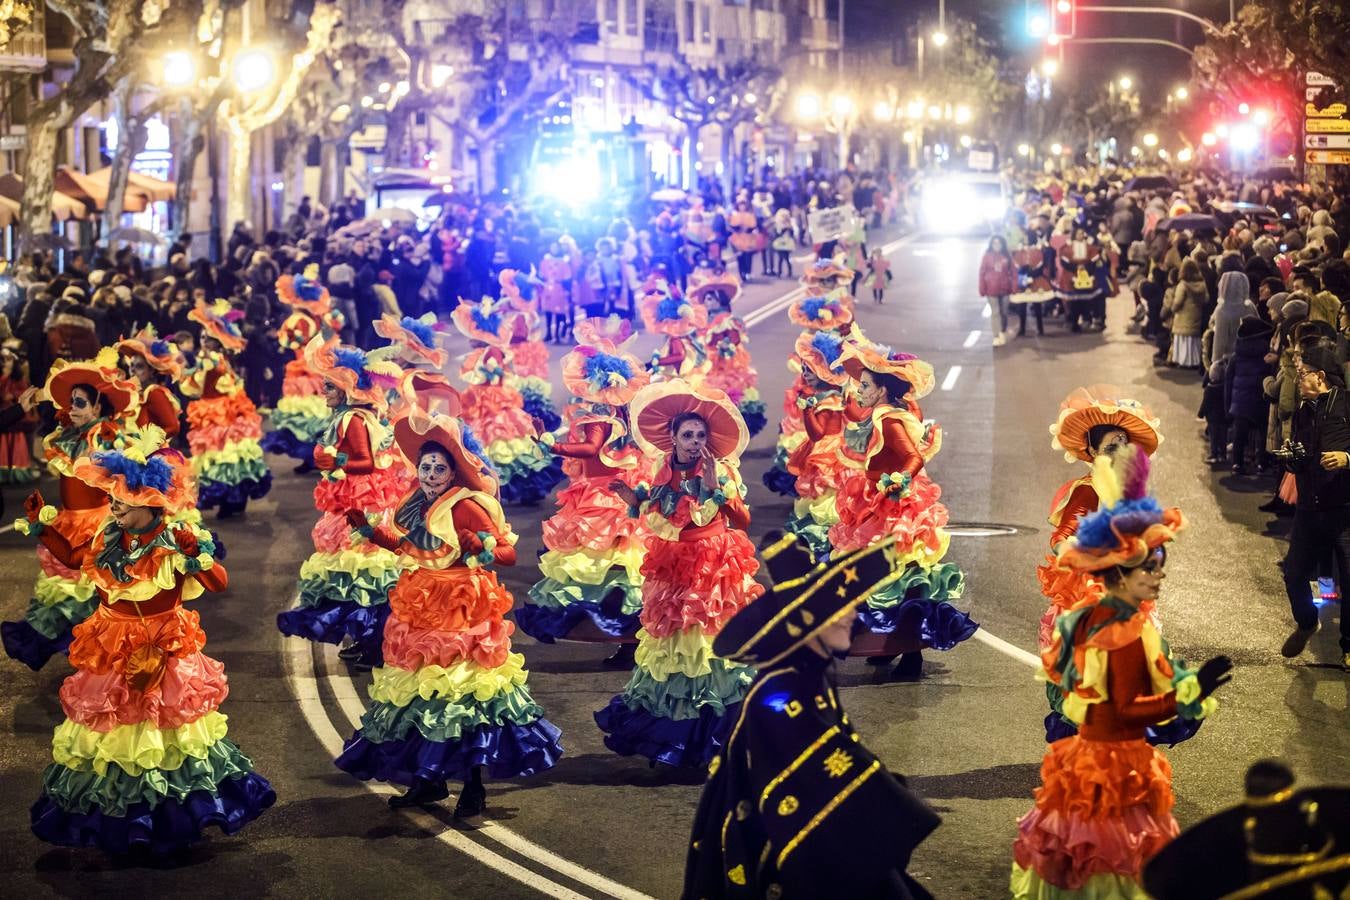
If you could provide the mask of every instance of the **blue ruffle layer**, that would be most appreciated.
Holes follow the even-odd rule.
[[[796,491],[796,477],[784,469],[776,465],[765,472],[762,478],[764,485],[770,490],[778,494],[795,499],[798,495]]]
[[[280,455],[284,455],[303,462],[312,461],[315,443],[300,440],[295,434],[285,428],[266,432],[260,440],[260,446],[265,452]]]
[[[500,499],[503,504],[535,505],[542,501],[564,477],[560,458],[554,457],[547,467],[522,476],[509,479],[500,485]]]
[[[530,416],[539,418],[544,424],[546,431],[556,431],[561,425],[561,417],[547,397],[527,391],[522,393],[523,401],[523,408]]]
[[[316,606],[300,607],[277,614],[277,627],[284,634],[323,643],[338,644],[349,636],[361,649],[361,662],[374,666],[383,666],[382,644],[384,627],[389,614],[389,605],[384,603],[368,607],[356,603],[331,600],[325,600]]]
[[[193,791],[183,800],[163,799],[153,809],[144,801],[130,805],[125,816],[108,816],[96,808],[87,813],[66,812],[44,794],[30,811],[32,831],[40,839],[60,846],[95,847],[112,854],[125,854],[135,846],[147,847],[154,853],[171,853],[202,839],[204,827],[217,826],[226,834],[236,833],[274,803],[276,796],[266,779],[254,772],[225,780],[217,786],[217,792]]]
[[[697,718],[674,720],[657,716],[642,708],[631,708],[625,703],[622,695],[616,695],[607,707],[593,714],[597,724],[606,733],[604,744],[617,754],[644,756],[654,763],[678,767],[704,768],[721,751],[739,715],[740,702],[727,707],[724,715],[718,715],[712,707],[704,706]]]
[[[485,766],[491,779],[504,779],[531,775],[554,766],[563,753],[559,729],[546,719],[540,718],[528,724],[481,725],[454,742],[430,741],[414,730],[401,740],[376,743],[365,738],[359,731],[345,743],[343,753],[334,761],[338,768],[362,780],[376,780],[410,786],[415,777],[435,782],[467,779],[474,767]]]
[[[864,604],[859,608],[859,619],[867,631],[882,634],[896,634],[920,639],[926,648],[948,650],[972,636],[978,627],[968,614],[950,604],[920,597],[908,599],[889,607],[877,608]]]
[[[41,634],[26,619],[15,622],[0,623],[0,637],[3,641],[4,650],[9,657],[27,666],[34,671],[39,671],[53,655],[66,653],[73,636],[73,626],[64,629],[62,633],[51,639]]]
[[[261,480],[247,479],[237,484],[227,484],[223,482],[204,480],[199,482],[198,509],[206,510],[225,504],[241,508],[245,506],[250,499],[260,499],[269,493],[272,482],[272,476],[269,471]]]
[[[767,420],[761,403],[758,409],[749,409],[742,407],[740,411],[749,433],[752,438],[762,431],[767,424]]]
[[[526,634],[543,643],[553,643],[559,639],[564,639],[581,622],[588,619],[602,632],[613,637],[632,637],[640,626],[638,613],[614,616],[606,613],[600,604],[583,601],[576,601],[560,607],[547,607],[527,603],[514,610],[513,616],[519,628]]]

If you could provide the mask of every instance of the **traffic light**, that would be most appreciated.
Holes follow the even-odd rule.
[[[1075,33],[1076,17],[1076,7],[1075,0],[1049,0],[1051,29],[1050,34],[1062,39],[1073,37]]]

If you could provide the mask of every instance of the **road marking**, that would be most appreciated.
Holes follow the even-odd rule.
[[[1042,667],[1042,660],[1034,654],[1024,650],[993,634],[982,627],[975,631],[974,637],[987,645],[1016,660],[1038,669]]]
[[[289,685],[308,724],[330,757],[336,758],[342,752],[343,740],[330,720],[319,698],[318,679],[314,666],[311,645],[304,638],[286,637],[283,641],[283,653]],[[465,833],[455,828],[448,828],[437,818],[420,810],[404,809],[400,813],[408,816],[420,827],[444,843],[464,853],[475,860],[543,894],[568,900],[585,900],[585,896],[546,878],[480,845]],[[382,783],[360,782],[367,791],[384,796],[394,796],[400,792],[393,787]],[[331,676],[325,672],[325,680],[331,680]]]
[[[987,319],[991,317],[991,310],[988,304],[981,307],[981,313],[982,317]]]
[[[14,525],[11,521],[11,523],[0,527],[0,534],[7,533],[14,530]]]
[[[974,347],[979,340],[982,333],[980,330],[973,330],[968,335],[963,344],[963,348],[968,349]]]
[[[940,387],[941,391],[949,391],[953,389],[962,371],[961,365],[953,365],[944,379]]]

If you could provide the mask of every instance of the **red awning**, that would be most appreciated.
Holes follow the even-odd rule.
[[[55,219],[62,222],[72,219],[87,219],[91,213],[90,207],[84,202],[58,190],[53,193],[52,204],[52,211]],[[15,173],[0,174],[0,196],[21,205],[23,192],[23,179]]]

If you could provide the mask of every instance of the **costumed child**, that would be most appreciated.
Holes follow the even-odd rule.
[[[1133,446],[1094,460],[1094,480],[1101,507],[1081,520],[1076,535],[1058,556],[1067,567],[1100,574],[1106,591],[1102,598],[1084,603],[1057,620],[1052,646],[1042,654],[1044,676],[1064,690],[1063,714],[1080,726],[1077,734],[1051,743],[1043,759],[1034,808],[1019,820],[1011,877],[1011,893],[1014,898],[1146,896],[1138,883],[1144,864],[1177,836],[1170,766],[1163,754],[1144,740],[1145,728],[1179,716],[1197,719],[1212,713],[1217,703],[1210,695],[1231,677],[1232,662],[1220,655],[1193,671],[1174,655],[1149,618],[1165,576],[1166,546],[1185,523],[1178,508],[1164,509],[1148,492],[1149,457]]]
[[[375,779],[408,786],[407,793],[389,800],[391,807],[430,805],[448,796],[447,780],[464,780],[454,816],[478,816],[487,805],[482,773],[496,779],[528,776],[553,766],[562,753],[558,732],[529,693],[523,655],[511,652],[512,623],[502,618],[513,606],[513,596],[500,584],[492,567],[514,565],[516,538],[492,494],[494,484],[478,475],[483,463],[463,446],[458,420],[414,412],[394,425],[396,445],[417,472],[417,486],[398,504],[389,523],[372,523],[364,509],[352,508],[346,515],[349,524],[384,551],[398,554],[402,574],[389,595],[390,615],[384,631],[383,665],[374,671],[369,691],[372,702],[335,765],[362,780]]]
[[[635,395],[629,411],[637,443],[656,465],[653,481],[634,490],[616,478],[609,487],[630,504],[630,515],[645,514],[651,532],[641,570],[644,579],[635,669],[624,690],[594,715],[609,748],[620,755],[643,755],[653,763],[690,767],[705,767],[723,747],[753,673],[746,667],[716,657],[711,643],[729,618],[764,592],[754,578],[759,565],[745,530],[750,522],[737,462],[749,439],[736,407],[723,392],[677,380],[651,384]]]
[[[786,471],[794,480],[796,501],[783,528],[804,543],[818,560],[824,561],[830,554],[829,529],[838,522],[837,494],[850,467],[841,456],[844,428],[842,386],[849,380],[841,360],[845,340],[831,329],[800,333],[795,344],[795,358],[789,366],[795,369],[804,388],[797,396],[805,437],[786,459]]]
[[[737,405],[753,439],[766,425],[765,408],[758,391],[758,373],[753,367],[749,350],[748,329],[744,321],[732,314],[732,304],[740,289],[739,282],[707,279],[690,288],[688,294],[690,302],[703,304],[708,311],[709,322],[701,337],[709,356],[710,368],[704,382],[726,392]]]
[[[340,333],[345,323],[344,317],[333,306],[329,291],[319,282],[319,266],[311,263],[300,276],[283,275],[276,282],[277,297],[292,311],[278,328],[278,340],[283,350],[293,352],[294,358],[286,363],[282,386],[282,396],[270,416],[271,429],[262,437],[261,446],[267,452],[289,456],[299,461],[295,471],[302,474],[313,469],[313,448],[327,425],[329,416],[323,397],[322,378],[308,369],[304,357],[304,348],[316,336]]]
[[[55,405],[58,427],[43,440],[44,453],[49,471],[58,477],[59,507],[47,505],[37,489],[26,500],[25,509],[38,511],[40,528],[29,526],[27,518],[15,521],[19,533],[48,532],[48,540],[36,548],[40,570],[24,619],[0,624],[0,632],[7,655],[37,671],[55,654],[65,652],[71,640],[72,628],[85,620],[99,603],[92,584],[77,565],[68,565],[46,546],[57,538],[75,551],[82,551],[93,539],[109,513],[106,494],[75,476],[75,463],[93,453],[114,449],[123,438],[125,422],[136,417],[139,392],[134,384],[121,378],[115,349],[105,348],[94,360],[81,362],[55,361],[50,371],[42,394]]]
[[[937,815],[860,742],[845,713],[835,683],[833,659],[848,650],[857,607],[895,577],[888,560],[889,540],[834,562],[827,568],[817,567],[808,547],[771,531],[761,552],[777,587],[732,617],[714,642],[714,653],[757,670],[725,747],[712,759],[695,818],[681,896],[687,900],[710,897],[809,897],[928,898],[928,892],[905,872],[912,851],[941,823]]]
[[[563,478],[561,462],[535,443],[536,430],[519,391],[512,387],[512,358],[509,346],[508,323],[501,305],[486,299],[477,303],[463,302],[452,312],[452,322],[475,346],[461,365],[460,376],[469,385],[461,393],[461,416],[482,443],[488,460],[497,474],[500,500],[505,504],[538,505]]]
[[[382,356],[339,345],[336,335],[327,338],[315,337],[304,350],[308,368],[323,379],[330,420],[314,451],[314,463],[323,475],[314,489],[315,506],[322,515],[311,532],[315,550],[299,569],[299,607],[277,614],[277,626],[283,634],[334,644],[350,641],[339,655],[357,670],[379,665],[388,593],[399,577],[399,562],[393,554],[353,534],[345,516],[351,510],[362,510],[371,515],[386,515],[395,508],[411,482],[408,470],[392,446],[392,434],[381,418],[389,390],[396,390],[404,372]]]
[[[540,419],[551,432],[560,426],[562,419],[550,400],[553,388],[549,371],[549,350],[543,339],[536,299],[539,282],[529,274],[505,268],[499,274],[500,296],[506,306],[499,306],[508,323],[512,368],[512,384],[522,395],[526,412],[533,418]]]
[[[89,546],[75,549],[58,532],[42,529],[40,509],[30,509],[28,521],[48,549],[70,568],[78,567],[97,590],[99,606],[76,630],[68,654],[76,672],[64,680],[59,694],[65,718],[52,737],[53,762],[44,772],[42,795],[31,810],[32,831],[41,839],[61,846],[96,847],[115,855],[143,849],[155,855],[173,854],[200,840],[209,825],[233,835],[275,802],[274,790],[227,735],[226,717],[218,709],[229,692],[223,664],[201,653],[206,640],[197,614],[182,605],[206,593],[226,590],[228,573],[213,557],[214,547],[206,530],[170,519],[193,504],[191,469],[176,450],[153,451],[163,435],[153,427],[121,451],[99,451],[74,463],[74,475],[110,499],[109,516]]]
[[[192,398],[187,407],[188,441],[198,485],[198,506],[202,511],[218,507],[217,518],[222,519],[245,512],[249,499],[258,500],[270,491],[272,477],[259,442],[262,433],[260,417],[229,362],[229,354],[241,351],[247,344],[236,323],[244,316],[223,300],[210,304],[199,301],[188,317],[201,326],[202,346],[194,367],[182,383],[183,394]]]
[[[922,677],[921,649],[948,650],[971,636],[979,626],[950,602],[963,594],[965,576],[955,564],[943,561],[949,545],[947,508],[940,502],[941,491],[923,469],[941,447],[941,429],[935,422],[925,422],[917,402],[934,387],[932,367],[911,355],[892,352],[878,345],[848,344],[841,353],[841,364],[849,376],[857,398],[845,407],[846,425],[839,454],[851,467],[837,494],[839,521],[828,531],[832,557],[853,552],[881,540],[893,537],[894,564],[904,572],[891,586],[870,596],[858,615],[863,626],[851,652],[869,657],[870,664],[888,664],[899,651],[901,658],[892,675],[905,680]]]
[[[30,436],[37,423],[37,416],[31,411],[24,411],[14,427],[0,432],[0,485],[12,484],[17,485],[30,484],[38,480],[39,470],[32,457],[30,446]],[[26,368],[20,356],[21,347],[11,345],[7,340],[4,346],[0,346],[0,412],[22,404],[20,400],[30,389]]]
[[[773,269],[768,273],[776,277],[793,277],[791,255],[796,248],[796,236],[791,217],[790,211],[784,208],[775,211],[771,227],[772,233]]]
[[[639,304],[644,326],[649,332],[665,336],[663,343],[652,355],[648,363],[648,369],[656,380],[682,378],[693,383],[700,383],[711,368],[708,352],[699,334],[707,327],[708,311],[702,304],[694,303],[673,293],[671,287],[663,278],[651,278],[644,286],[644,294]]]
[[[883,304],[888,285],[893,279],[890,262],[882,253],[881,248],[874,248],[867,260],[865,265],[867,273],[864,279],[864,286],[870,289],[875,304]]]
[[[172,441],[181,431],[181,405],[171,386],[181,379],[183,372],[183,356],[172,342],[159,339],[152,328],[146,328],[134,337],[120,341],[115,347],[124,361],[128,376],[139,388],[139,403],[135,424],[140,430],[152,425],[164,432],[166,441]]]
[[[620,643],[620,649],[604,663],[611,668],[631,668],[643,580],[640,569],[649,532],[641,521],[627,516],[628,503],[609,487],[616,478],[632,488],[651,476],[645,458],[630,434],[627,405],[650,380],[640,361],[626,350],[632,325],[616,316],[606,320],[588,319],[575,326],[580,344],[563,359],[563,382],[577,400],[566,409],[568,430],[565,441],[557,441],[551,432],[542,433],[541,444],[562,459],[570,483],[557,493],[558,512],[542,524],[542,538],[546,550],[539,559],[540,579],[530,588],[528,600],[514,615],[523,632],[546,644],[559,639]]]

